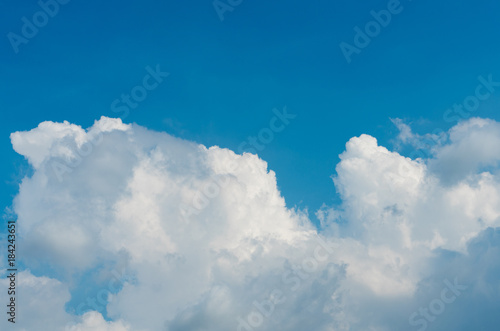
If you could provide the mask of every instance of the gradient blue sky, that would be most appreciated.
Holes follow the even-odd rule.
[[[61,7],[58,14],[15,54],[6,33],[20,33],[23,15],[29,18],[40,9],[36,1],[2,1],[0,68],[1,72],[0,107],[3,117],[0,123],[0,148],[3,158],[0,168],[2,187],[0,198],[2,207],[10,206],[22,175],[28,170],[26,162],[12,150],[9,134],[15,131],[32,129],[44,120],[67,121],[88,127],[101,116],[117,116],[110,109],[111,102],[141,82],[147,66],[159,65],[171,75],[141,103],[125,120],[211,146],[216,145],[236,150],[239,143],[266,126],[273,115],[271,109],[285,107],[298,117],[259,154],[277,174],[278,184],[288,205],[317,210],[323,202],[330,204],[337,199],[330,177],[347,140],[363,133],[372,134],[388,147],[398,131],[388,118],[399,117],[411,122],[416,131],[428,132],[435,128],[448,129],[452,124],[442,119],[445,110],[474,92],[478,75],[500,77],[498,12],[500,5],[497,1],[453,1],[437,2],[425,0],[402,1],[403,11],[348,64],[340,51],[339,42],[353,43],[354,26],[363,26],[371,20],[370,11],[387,8],[387,1],[277,1],[245,0],[231,12],[226,12],[224,21],[219,20],[211,1],[72,1]],[[493,105],[498,103],[499,95],[495,94],[480,105],[475,115],[499,119]]]

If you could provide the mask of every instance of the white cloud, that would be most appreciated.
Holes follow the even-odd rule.
[[[492,120],[475,118],[469,120],[458,124],[449,131],[449,138],[451,143],[439,148],[436,153],[435,159],[429,163],[430,168],[438,174],[445,183],[450,184],[483,170],[488,167],[498,168],[500,157],[500,150],[498,147],[500,143],[500,124]]]
[[[450,129],[448,144],[442,140],[434,147],[432,160],[413,160],[379,146],[375,138],[365,135],[350,139],[336,169],[334,184],[342,199],[340,206],[324,206],[317,214],[322,223],[322,231],[319,235],[303,211],[287,209],[276,184],[276,177],[263,160],[252,154],[239,155],[218,147],[209,148],[135,125],[125,125],[119,120],[102,117],[89,131],[72,124],[45,122],[29,132],[12,133],[11,138],[15,150],[26,157],[35,170],[32,177],[24,179],[14,205],[18,220],[23,258],[38,276],[52,269],[58,276],[52,277],[55,321],[61,327],[73,322],[73,330],[304,330],[381,330],[410,329],[408,317],[419,303],[432,299],[444,278],[461,277],[470,284],[481,284],[482,288],[494,285],[498,278],[480,280],[455,268],[450,276],[442,266],[454,259],[468,266],[477,263],[467,258],[471,251],[471,242],[496,241],[483,234],[500,224],[500,188],[495,171],[484,168],[497,166],[499,144],[493,144],[500,130],[495,121],[474,119]],[[117,264],[123,265],[130,278],[118,280],[122,286],[109,286],[106,308],[108,322],[96,311],[78,317],[67,312],[78,311],[79,301],[64,309],[71,292],[75,298],[85,293],[96,293],[113,282],[111,269]],[[406,143],[421,139],[400,121],[396,123],[405,130],[400,138]],[[449,172],[445,170],[458,160],[467,159],[467,152],[478,158]],[[472,301],[464,295],[463,303],[454,306],[458,313]],[[52,166],[57,161],[71,171],[59,172]],[[29,301],[43,300],[44,295],[35,291]],[[86,142],[93,146],[89,153],[81,153]],[[481,265],[485,273],[490,272],[488,262]],[[484,258],[482,252],[475,254],[477,260]],[[40,282],[48,278],[29,276]],[[53,324],[45,330],[57,330]],[[25,323],[35,323],[30,316]],[[329,241],[327,248],[321,238]]]
[[[66,331],[93,331],[97,330],[102,331],[128,331],[131,329],[121,321],[115,322],[106,322],[101,314],[92,311],[84,314],[80,323],[72,325],[67,325]]]

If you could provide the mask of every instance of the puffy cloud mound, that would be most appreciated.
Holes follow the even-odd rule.
[[[44,122],[31,131],[12,133],[11,140],[15,150],[26,157],[35,173],[22,181],[13,206],[18,217],[19,253],[30,270],[19,274],[20,297],[18,330],[230,330],[412,330],[471,329],[471,320],[476,328],[488,328],[497,319],[494,308],[499,302],[498,245],[500,218],[500,188],[497,168],[499,123],[475,118],[453,127],[433,149],[433,158],[413,160],[378,145],[376,138],[366,135],[350,139],[337,167],[333,182],[343,202],[338,206],[324,206],[316,213],[322,224],[318,233],[305,212],[287,209],[276,183],[276,176],[258,156],[246,153],[241,155],[215,146],[210,148],[115,119],[103,117],[87,130],[70,123]],[[419,136],[401,121],[395,122],[403,131],[400,142],[418,145]],[[51,323],[40,325],[39,316],[46,313],[51,316]]]
[[[125,325],[121,322],[106,322],[102,316],[102,315],[96,312],[89,312],[84,314],[82,318],[82,322],[76,325],[68,326],[68,331],[92,331],[96,330],[109,331],[128,331],[131,329]]]

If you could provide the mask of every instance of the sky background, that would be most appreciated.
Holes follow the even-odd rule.
[[[315,252],[318,238],[329,241],[331,264],[321,263],[288,299],[262,330],[402,330],[408,327],[408,317],[421,306],[427,307],[443,288],[443,280],[467,285],[468,292],[432,325],[431,330],[470,330],[473,323],[490,330],[498,324],[500,240],[500,115],[500,86],[480,102],[474,112],[450,122],[444,116],[450,108],[475,94],[485,78],[500,83],[500,39],[499,2],[401,0],[401,10],[350,62],[343,56],[340,43],[354,44],[355,30],[373,20],[371,11],[386,10],[390,1],[280,1],[244,0],[221,18],[211,1],[69,1],[26,43],[14,49],[8,35],[21,35],[25,16],[30,22],[41,9],[38,1],[0,1],[0,76],[0,155],[0,205],[8,216],[20,219],[20,264],[26,302],[33,302],[27,330],[47,311],[55,312],[47,330],[56,330],[67,322],[79,325],[69,331],[92,330],[93,323],[108,331],[145,330],[234,330],[237,316],[248,317],[253,300],[267,300],[270,289],[284,287],[279,276]],[[269,125],[271,119],[284,108],[296,117],[256,156],[229,154]],[[123,115],[113,111],[112,103],[141,84],[152,67],[170,74],[120,121],[109,119]],[[104,141],[61,182],[49,167],[69,155],[90,132],[105,135]],[[231,178],[227,187],[188,222],[181,214],[186,202],[210,184],[210,172]],[[86,299],[97,297],[104,286],[108,302],[86,316],[79,308]],[[136,297],[152,303],[151,307],[136,307]],[[111,278],[121,284],[115,288],[105,285]],[[221,148],[199,149],[194,143]],[[240,167],[228,170],[233,161]]]
[[[442,119],[444,111],[473,92],[479,75],[500,76],[498,13],[500,5],[495,1],[458,1],[435,2],[422,0],[400,2],[403,9],[360,54],[354,54],[349,65],[338,46],[342,41],[353,44],[354,26],[363,26],[372,19],[369,12],[387,8],[387,1],[275,1],[244,1],[220,20],[210,1],[145,1],[140,3],[116,1],[72,1],[62,6],[55,17],[15,53],[6,35],[9,31],[20,35],[23,15],[30,18],[40,9],[35,0],[22,2],[2,1],[3,15],[0,25],[5,37],[1,40],[0,65],[1,75],[0,106],[3,116],[0,145],[4,160],[0,167],[3,187],[0,202],[5,207],[10,205],[25,164],[13,150],[8,137],[11,132],[31,129],[44,120],[75,123],[86,128],[102,115],[114,117],[110,104],[143,80],[146,66],[159,66],[171,75],[124,119],[209,146],[216,145],[236,150],[239,144],[268,124],[273,108],[286,108],[298,117],[259,154],[278,175],[278,183],[288,205],[314,210],[337,199],[329,178],[347,139],[362,133],[374,135],[385,145],[398,133],[388,118],[403,118],[416,124],[415,130],[447,129],[452,125]],[[481,104],[476,113],[480,117],[498,118],[494,105],[500,96],[496,95]]]

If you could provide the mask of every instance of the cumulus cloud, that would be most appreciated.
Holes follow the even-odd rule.
[[[67,326],[67,331],[92,331],[96,330],[109,331],[128,331],[131,329],[121,321],[117,322],[106,322],[101,314],[92,311],[84,314],[81,319],[82,319],[81,323],[69,326]]]
[[[37,330],[304,330],[385,330],[426,328],[439,330],[444,325],[456,325],[455,330],[467,330],[466,311],[484,297],[485,315],[498,300],[499,277],[495,275],[498,236],[496,228],[500,223],[500,189],[496,168],[498,164],[498,123],[491,120],[471,119],[452,128],[434,149],[430,159],[412,159],[379,145],[374,137],[363,135],[349,140],[336,168],[333,183],[342,200],[341,205],[323,206],[317,213],[322,228],[318,232],[304,211],[288,209],[277,187],[275,173],[256,155],[245,153],[241,155],[219,147],[207,147],[133,124],[123,124],[120,120],[103,117],[87,130],[70,123],[44,122],[31,131],[12,133],[11,138],[14,149],[25,157],[34,169],[33,176],[23,179],[14,202],[14,210],[18,217],[21,257],[31,269],[18,276],[28,280],[30,309],[20,307],[25,317],[19,319],[19,330],[30,329],[43,309],[41,302],[51,302],[52,325],[37,326]],[[447,283],[456,280],[467,285],[467,290],[446,307],[447,314],[437,313],[431,303]],[[402,143],[416,142],[420,138],[399,120]],[[418,310],[429,306],[432,322]],[[465,272],[461,268],[474,268],[481,273]]]
[[[28,269],[17,274],[15,280],[16,284],[16,299],[15,303],[16,311],[15,324],[8,323],[5,312],[3,317],[0,321],[0,326],[2,330],[8,330],[13,329],[12,326],[20,326],[15,330],[37,330],[41,328],[45,330],[62,330],[62,327],[71,321],[71,316],[65,312],[64,307],[65,303],[70,300],[70,293],[67,285],[58,280],[48,277],[42,276],[36,277]],[[4,289],[0,293],[0,298],[1,302],[6,304],[11,301],[6,289],[10,287],[10,280],[8,277],[11,273],[2,268],[0,272],[1,277],[0,282],[0,286]],[[42,327],[40,321],[44,321]]]
[[[477,118],[473,118],[469,121],[461,122],[449,131],[449,139],[451,143],[441,147],[436,151],[435,160],[430,161],[430,167],[447,183],[453,183],[463,179],[468,176],[487,170],[497,169],[500,161],[500,128],[500,124],[492,120]]]

